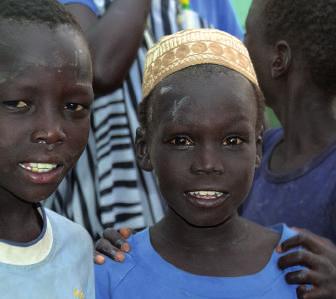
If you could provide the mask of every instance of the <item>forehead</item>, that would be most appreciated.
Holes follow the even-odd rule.
[[[0,21],[0,34],[1,38],[0,43],[0,80],[6,79],[6,75],[14,76],[13,74],[22,72],[27,68],[32,67],[62,68],[66,67],[76,69],[80,68],[84,72],[88,72],[91,67],[91,62],[88,48],[82,36],[75,30],[67,25],[62,25],[52,29],[43,24],[39,24],[10,22]]]
[[[159,120],[164,120],[168,122],[199,122],[206,121],[215,122],[216,119],[222,120],[227,119],[245,118],[247,121],[256,122],[256,101],[254,91],[250,82],[241,75],[234,71],[229,71],[225,73],[215,73],[204,76],[193,75],[187,80],[183,79],[177,75],[167,80],[163,81],[156,89],[156,95],[153,99],[154,111],[155,118]]]

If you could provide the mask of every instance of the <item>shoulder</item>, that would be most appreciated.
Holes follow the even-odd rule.
[[[99,11],[97,6],[94,0],[59,0],[57,1],[65,5],[70,4],[78,4],[83,5],[90,9],[92,11],[97,15],[99,14]]]
[[[106,257],[104,265],[95,265],[95,279],[96,295],[96,299],[105,299],[112,298],[113,293],[116,292],[117,288],[121,285],[123,281],[126,281],[127,277],[136,266],[136,262],[131,255],[127,254],[125,259],[123,263],[113,261],[112,259]]]
[[[275,231],[280,234],[280,237],[279,244],[293,237],[298,234],[296,231],[288,227],[286,224],[280,223],[281,224],[276,224],[272,226],[271,225],[271,229]]]
[[[126,258],[124,262],[120,263],[107,258],[103,265],[95,265],[96,297],[97,299],[104,298],[104,299],[112,297],[112,294],[116,292],[125,292],[128,287],[136,287],[141,279],[141,276],[143,272],[142,267],[138,267],[141,263],[142,258],[146,260],[147,256],[145,247],[146,239],[148,236],[148,230],[144,230],[144,231],[136,234],[129,239],[129,241],[132,251],[128,254],[126,254]],[[123,283],[127,281],[127,287]],[[122,291],[117,291],[117,289],[122,289]]]
[[[125,261],[121,263],[113,261],[107,257],[103,265],[95,265],[95,276],[96,294],[97,298],[108,298],[116,289],[132,270],[136,266],[136,262],[132,258],[130,255],[127,255]]]
[[[50,210],[45,208],[46,216],[50,222],[53,233],[53,236],[56,241],[60,243],[64,243],[68,245],[68,246],[72,245],[84,248],[90,247],[90,251],[92,247],[92,239],[88,233],[83,227],[78,224],[73,222],[66,218]]]
[[[265,131],[263,135],[263,148],[264,150],[269,148],[270,147],[280,139],[283,134],[283,129],[281,128],[273,128]]]

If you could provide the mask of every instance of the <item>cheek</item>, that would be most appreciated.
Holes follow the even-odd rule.
[[[67,143],[70,148],[70,150],[74,156],[79,156],[82,152],[84,149],[88,141],[88,139],[90,128],[90,123],[89,119],[82,119],[84,120],[77,121],[71,125],[66,128],[67,136]]]
[[[0,122],[0,163],[1,173],[10,175],[13,170],[13,166],[16,164],[19,159],[21,160],[26,157],[30,150],[30,139],[29,128],[24,126],[7,126],[9,125],[2,122]],[[12,134],[14,130],[15,134]]]
[[[251,148],[243,154],[237,155],[234,153],[226,155],[224,162],[225,168],[225,173],[224,175],[227,180],[231,182],[234,187],[232,188],[235,192],[240,193],[248,192],[251,186],[253,180],[255,168],[256,156],[256,148]]]
[[[162,192],[166,192],[172,191],[173,186],[182,182],[188,172],[188,155],[179,152],[166,150],[168,149],[164,147],[159,147],[156,151],[151,153],[151,160],[154,174]]]

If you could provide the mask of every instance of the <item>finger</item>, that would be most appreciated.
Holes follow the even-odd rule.
[[[99,253],[100,252],[95,251],[94,256],[94,260],[95,264],[101,265],[105,263],[105,257]]]
[[[126,228],[121,228],[118,230],[121,236],[125,239],[129,238],[133,233],[132,229],[125,227]]]
[[[297,250],[299,251],[292,252],[280,257],[278,261],[278,265],[280,269],[284,270],[284,269],[295,266],[302,266],[306,267],[310,269],[316,269],[319,264],[321,263],[319,260],[319,256],[316,255],[308,251],[304,250]]]
[[[317,254],[321,254],[322,248],[324,244],[318,239],[320,238],[311,234],[313,233],[306,233],[300,232],[300,233],[291,238],[286,240],[281,244],[279,248],[276,249],[281,252],[286,252],[297,247],[302,247],[312,252]]]
[[[108,241],[104,239],[101,239],[97,241],[96,246],[96,250],[100,253],[105,255],[111,258],[116,261],[121,262],[123,262],[125,258],[125,257],[124,253],[119,250],[119,249],[115,247]]]
[[[299,299],[334,299],[335,297],[327,291],[323,289],[317,288],[312,288],[300,286],[299,288],[298,286],[297,293],[297,295]],[[300,292],[298,289],[299,289],[302,288],[302,289]]]
[[[321,244],[319,245],[330,246],[334,246],[334,244],[330,239],[323,237],[319,235],[317,235],[306,229],[295,227],[292,228],[292,229],[298,232],[306,235],[315,241],[315,242]]]
[[[110,242],[113,246],[125,252],[129,252],[130,251],[130,247],[126,240],[123,237],[117,230],[110,228],[108,228],[104,230],[103,234],[103,238]]]
[[[297,296],[300,299],[305,299],[307,295],[308,294],[309,294],[314,291],[314,287],[308,287],[304,285],[299,286],[296,290]]]
[[[321,285],[322,277],[318,272],[307,270],[308,269],[304,269],[302,270],[290,272],[285,275],[285,278],[288,284],[305,285],[312,285],[317,286]]]
[[[125,252],[129,252],[131,248],[130,247],[129,243],[126,243],[128,242],[122,239],[118,239],[117,241],[116,239],[116,243],[115,241],[117,247],[122,251]]]

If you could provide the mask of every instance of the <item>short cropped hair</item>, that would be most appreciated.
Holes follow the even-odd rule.
[[[312,78],[317,86],[325,90],[333,95],[336,93],[336,6],[336,0],[263,0],[263,19],[266,41],[270,43],[283,39],[290,43],[291,48],[302,56],[306,65],[310,71]]]
[[[0,20],[6,20],[20,22],[36,23],[45,24],[51,28],[55,28],[60,25],[69,25],[80,31],[81,31],[79,26],[71,14],[65,10],[64,6],[55,0],[0,0]]]
[[[185,80],[189,80],[193,77],[198,77],[202,76],[209,77],[209,74],[226,74],[230,72],[236,72],[225,67],[220,65],[210,64],[201,64],[188,67],[178,72],[178,74],[182,76],[181,83]],[[154,99],[157,95],[163,82],[168,78],[175,75],[172,74],[159,83],[152,91],[140,104],[138,108],[138,114],[140,125],[143,129],[150,131],[150,125],[152,120],[153,108],[153,103]],[[257,105],[257,110],[256,133],[261,134],[263,129],[264,119],[264,112],[265,104],[263,95],[258,87],[251,83],[254,92],[255,98],[250,99]]]

